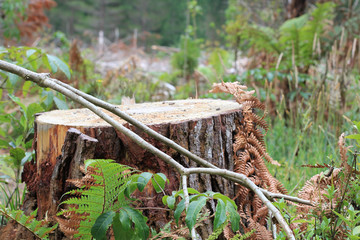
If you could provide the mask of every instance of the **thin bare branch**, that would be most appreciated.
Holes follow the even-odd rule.
[[[223,169],[219,169],[201,158],[191,153],[187,150],[182,148],[172,141],[162,136],[134,119],[120,111],[117,107],[101,101],[89,95],[87,95],[67,85],[55,79],[50,78],[48,74],[33,72],[13,64],[0,60],[0,69],[13,73],[23,78],[28,81],[32,81],[43,87],[47,87],[63,94],[73,100],[81,104],[93,112],[132,140],[140,146],[152,153],[173,167],[182,175],[187,175],[197,173],[205,173],[223,176],[223,177],[236,182],[254,191],[274,215],[290,239],[295,239],[293,234],[290,228],[276,207],[272,205],[268,198],[264,195],[263,191],[267,191],[258,187],[248,178],[245,175],[236,173]],[[111,108],[115,114],[123,118],[127,121],[140,128],[150,135],[161,141],[165,142],[178,151],[198,163],[209,168],[185,168],[168,155],[153,146],[127,128],[117,122],[94,104],[94,103],[109,110]]]
[[[268,208],[276,218],[278,222],[282,227],[289,238],[295,240],[295,238],[292,231],[280,212],[269,200],[264,194],[259,187],[243,174],[236,173],[225,169],[220,169],[200,168],[189,168],[185,169],[185,174],[193,174],[204,173],[214,175],[218,175],[228,179],[229,177],[234,180],[233,181],[238,183],[252,190],[262,201]]]
[[[182,175],[181,177],[182,185],[184,196],[185,206],[186,212],[187,212],[190,202],[188,190],[187,185],[187,175]],[[197,234],[194,226],[191,230],[191,238],[195,240],[198,239],[197,236]]]

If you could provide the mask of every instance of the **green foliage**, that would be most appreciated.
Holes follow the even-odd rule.
[[[344,138],[353,139],[355,140],[357,144],[357,148],[359,148],[360,150],[360,121],[356,121],[352,122],[354,123],[353,127],[356,131],[358,133],[354,134],[348,135]]]
[[[335,4],[331,2],[321,4],[317,4],[313,11],[296,18],[285,21],[278,29],[254,24],[247,24],[247,18],[239,17],[233,14],[228,14],[233,19],[229,19],[227,27],[227,34],[236,36],[228,38],[231,44],[237,46],[242,46],[246,48],[252,47],[259,51],[264,51],[271,54],[278,55],[283,54],[283,63],[286,67],[286,69],[291,70],[293,66],[293,61],[292,57],[294,56],[296,66],[306,68],[316,60],[315,55],[314,40],[316,44],[319,40],[324,46],[325,40],[323,40],[328,38],[325,33],[329,30],[334,14]],[[329,49],[325,45],[324,48]],[[238,24],[242,27],[237,27]]]
[[[112,160],[88,160],[84,162],[88,172],[94,179],[92,184],[85,182],[83,188],[70,191],[66,194],[70,195],[74,194],[81,197],[72,197],[61,203],[68,204],[69,208],[61,211],[57,215],[65,215],[70,214],[70,219],[80,216],[80,223],[77,227],[78,233],[73,236],[91,240],[91,236],[97,239],[104,239],[108,229],[112,224],[115,237],[115,239],[146,239],[149,235],[149,229],[146,224],[147,218],[142,215],[141,212],[133,208],[129,204],[137,199],[131,199],[131,194],[137,189],[141,192],[150,181],[157,192],[162,192],[168,180],[164,174],[160,173],[154,174],[146,172],[139,174],[134,174],[135,171],[129,167],[116,163]]]
[[[19,18],[19,16],[24,16],[25,12],[25,9],[27,5],[27,0],[3,0],[0,4],[1,14],[6,17],[0,17],[0,26],[2,26],[2,29],[0,30],[0,34],[9,39],[14,38],[20,39],[20,33],[17,27],[16,22]]]
[[[67,64],[63,61],[57,57],[46,53],[44,50],[32,47],[28,47],[22,46],[24,47],[19,47],[1,48],[0,55],[0,59],[8,61],[23,67],[36,72],[39,68],[44,67],[54,73],[58,72],[59,69],[70,79],[71,75],[70,70]],[[12,85],[15,85],[19,81],[19,77],[11,73],[0,71],[1,75],[8,78]]]
[[[245,240],[251,237],[251,236],[257,231],[254,229],[249,232],[242,235],[241,234],[237,234],[232,238],[229,240]]]
[[[125,239],[147,239],[149,235],[149,229],[146,224],[147,218],[142,215],[139,211],[128,206],[124,206],[119,209],[119,212],[110,211],[102,214],[97,218],[94,224],[91,229],[91,233],[94,238],[100,240],[105,239],[106,233],[111,224],[113,226],[114,236],[116,240]]]
[[[29,216],[26,216],[23,211],[19,210],[12,210],[6,209],[4,205],[0,204],[0,215],[4,216],[8,219],[14,220],[17,223],[24,227],[27,231],[31,232],[34,236],[35,237],[39,239],[49,239],[48,235],[57,228],[58,224],[56,224],[53,226],[49,227],[47,221],[43,220],[40,221],[36,220],[37,210],[33,211]]]
[[[32,140],[34,132],[34,124],[35,114],[41,112],[52,109],[55,106],[62,110],[68,108],[63,95],[57,93],[56,95],[52,92],[41,88],[29,81],[22,82],[18,76],[7,72],[0,71],[0,75],[3,79],[1,85],[7,93],[7,97],[3,96],[3,89],[0,89],[0,97],[7,100],[3,101],[0,107],[0,117],[2,124],[0,128],[0,146],[10,151],[10,155],[5,155],[0,157],[1,162],[0,166],[1,172],[9,175],[9,171],[4,171],[4,168],[12,168],[16,172],[15,179],[16,183],[20,183],[20,169],[26,162],[32,160],[33,151],[29,151],[32,146]],[[57,57],[47,54],[43,50],[29,47],[13,47],[9,48],[1,48],[0,53],[0,58],[9,61],[33,71],[36,71],[41,68],[47,68],[55,73],[60,69],[65,74],[70,77],[70,71],[67,65]],[[15,93],[19,94],[19,89],[23,97],[36,93],[40,95],[40,99],[36,101],[25,104],[19,97],[15,96]],[[4,106],[13,107],[13,111],[5,110]]]
[[[190,76],[195,70],[198,65],[198,59],[200,56],[200,44],[201,40],[194,40],[188,37],[181,37],[180,51],[174,54],[171,61],[173,68],[183,71],[184,76]]]
[[[95,223],[98,217],[107,212],[111,211],[115,211],[129,204],[129,200],[125,200],[124,191],[135,177],[131,175],[132,171],[130,167],[124,166],[116,163],[112,160],[87,160],[85,163],[86,168],[90,166],[92,167],[93,171],[90,175],[95,179],[94,185],[88,186],[88,189],[84,188],[79,190],[72,190],[66,194],[71,195],[76,192],[82,195],[79,197],[72,197],[61,203],[71,205],[68,209],[62,211],[57,215],[62,215],[68,213],[76,213],[80,214],[84,213],[88,213],[88,216],[81,221],[79,227],[79,233],[74,236],[84,239],[91,239],[91,234],[90,230]]]
[[[185,222],[190,231],[195,225],[199,217],[200,212],[203,208],[208,200],[212,199],[217,201],[216,212],[214,218],[214,231],[215,231],[222,227],[224,223],[230,220],[232,229],[234,232],[239,230],[240,215],[237,212],[237,207],[234,201],[228,197],[222,194],[209,191],[205,193],[199,193],[196,189],[188,188],[190,202],[189,206],[186,212]],[[165,195],[162,199],[163,203],[171,209],[175,209],[174,213],[174,217],[177,225],[179,223],[180,215],[185,209],[185,201],[184,197],[183,190],[178,191],[173,191],[171,196]],[[178,197],[182,199],[175,207],[176,200]]]
[[[228,225],[228,221],[225,221],[221,226],[216,228],[216,230],[212,232],[212,233],[208,238],[207,240],[216,240],[224,230],[227,225]]]
[[[57,93],[56,95],[52,92],[41,88],[29,81],[24,82],[16,75],[6,72],[0,71],[0,76],[4,79],[1,83],[0,95],[1,99],[5,99],[0,106],[0,117],[2,124],[0,127],[0,147],[8,150],[10,154],[0,155],[0,172],[3,174],[1,178],[13,179],[16,184],[15,189],[10,189],[7,185],[7,181],[4,181],[1,186],[1,199],[14,210],[21,205],[21,196],[19,186],[22,166],[28,161],[33,160],[34,150],[31,151],[34,132],[33,126],[36,112],[37,113],[52,109],[55,105],[60,109],[66,109],[68,108],[63,95]],[[30,70],[36,71],[41,68],[47,68],[55,72],[60,70],[70,77],[70,71],[67,65],[57,57],[47,54],[43,50],[29,47],[13,47],[9,48],[0,48],[0,58],[24,67]],[[20,97],[15,96],[15,92],[17,94],[21,93],[24,98],[34,94],[40,94],[40,99],[24,104]],[[3,96],[4,91],[8,96]],[[9,111],[10,107],[14,109]]]
[[[221,76],[224,74],[226,67],[227,69],[230,65],[230,58],[229,54],[226,50],[218,48],[215,48],[211,53],[208,60],[209,62],[209,63],[215,71],[217,76]]]

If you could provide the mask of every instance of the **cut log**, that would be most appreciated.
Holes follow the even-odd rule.
[[[59,110],[43,113],[36,117],[34,147],[36,151],[36,164],[29,163],[25,165],[23,177],[28,187],[28,198],[33,197],[38,208],[38,217],[42,219],[45,215],[52,217],[55,213],[61,197],[68,189],[65,179],[80,178],[79,166],[83,160],[88,158],[103,159],[113,159],[122,164],[128,165],[142,171],[147,171],[155,173],[161,172],[165,174],[170,181],[165,190],[166,195],[179,188],[179,175],[167,164],[152,154],[144,150],[87,109],[76,109],[72,110]],[[235,129],[235,119],[242,118],[240,105],[232,101],[203,99],[195,100],[185,100],[138,104],[119,107],[123,111],[202,158],[221,168],[233,170],[233,136]],[[189,186],[202,192],[211,191],[224,193],[230,197],[234,197],[234,184],[220,177],[199,174],[189,176]],[[112,117],[132,130],[150,143],[171,156],[177,161],[187,167],[195,167],[197,164],[144,133],[138,129],[110,113]],[[157,194],[152,190],[148,190],[137,196],[146,208],[157,207],[164,207],[161,202],[162,194]],[[169,221],[163,210],[145,210],[144,212],[158,228],[162,227]],[[204,238],[212,231],[210,221],[201,228],[201,234]],[[209,211],[215,211],[215,204],[210,202]]]

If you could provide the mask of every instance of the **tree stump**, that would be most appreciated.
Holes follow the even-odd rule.
[[[179,189],[179,175],[166,163],[140,147],[89,110],[85,109],[74,109],[72,110],[58,110],[40,114],[36,117],[35,128],[34,147],[36,151],[36,163],[27,163],[24,169],[23,178],[27,185],[28,189],[25,205],[38,207],[38,218],[51,217],[56,213],[62,196],[69,188],[66,179],[80,178],[79,166],[86,158],[103,159],[113,159],[122,164],[128,165],[139,170],[156,173],[161,172],[165,174],[170,181],[165,190],[166,194]],[[184,100],[137,104],[119,107],[123,111],[202,158],[221,168],[233,170],[233,136],[235,128],[235,120],[241,118],[241,107],[238,103],[231,101],[203,99],[195,100]],[[189,176],[189,186],[201,192],[209,191],[220,192],[230,197],[234,197],[234,184],[220,177],[199,174]],[[196,167],[197,164],[144,133],[121,119],[109,113],[112,117],[132,130],[150,143],[171,156],[177,161],[187,167]],[[145,207],[164,207],[161,200],[163,194],[157,194],[152,190],[147,190],[138,196]],[[159,228],[168,222],[167,213],[161,210],[145,210],[144,214]],[[204,237],[213,231],[209,221],[200,231]],[[215,204],[210,202],[208,207],[211,211],[215,211]]]

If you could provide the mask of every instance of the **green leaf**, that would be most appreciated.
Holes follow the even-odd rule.
[[[4,73],[6,74],[9,80],[9,83],[10,81],[12,87],[13,87],[18,83],[19,77],[19,76],[8,72]]]
[[[226,213],[226,207],[224,202],[220,199],[218,199],[218,204],[217,204],[215,213],[214,222],[213,230],[215,231],[216,230],[225,222],[227,218]]]
[[[340,219],[346,223],[348,223],[348,219],[345,218],[342,214],[338,213],[337,212],[333,210],[333,211]]]
[[[144,172],[140,174],[138,178],[137,185],[140,192],[142,192],[145,187],[148,183],[153,175],[153,174],[148,172]]]
[[[356,226],[352,231],[352,234],[355,235],[360,235],[360,226]]]
[[[168,207],[173,210],[174,209],[175,201],[175,197],[173,196],[169,196],[166,200]]]
[[[194,226],[196,222],[197,216],[202,208],[205,206],[207,199],[207,197],[201,196],[199,199],[190,203],[187,211],[185,220],[188,227],[190,231],[191,231]]]
[[[21,107],[22,111],[26,114],[26,109],[27,109],[25,105],[23,104],[19,98],[11,94],[8,94],[8,95],[13,102],[14,102]]]
[[[147,238],[149,234],[149,228],[146,224],[146,218],[136,210],[128,206],[124,206],[123,208],[128,214],[135,226],[135,233],[138,234],[141,239],[147,239]]]
[[[230,219],[232,230],[235,232],[239,230],[240,216],[232,204],[227,204],[226,207],[226,209],[230,216]]]
[[[32,104],[28,105],[27,110],[27,116],[26,116],[29,121],[32,121],[30,122],[31,126],[33,124],[32,122],[34,118],[34,115],[37,113],[44,111],[44,109],[37,103],[30,103]]]
[[[164,195],[162,198],[162,202],[166,207],[167,203],[167,199],[169,196],[168,195]]]
[[[56,105],[58,109],[63,110],[69,109],[68,108],[67,103],[57,97],[55,96],[53,99],[55,103],[55,105]]]
[[[40,52],[39,51],[34,49],[30,49],[26,51],[26,57],[27,55],[28,62],[31,66],[33,68],[32,70],[36,71],[38,67],[37,65],[38,55],[34,53]]]
[[[52,68],[49,62],[47,55],[46,54],[42,56],[42,62],[45,66],[45,67],[51,71],[52,69]]]
[[[26,57],[29,58],[37,51],[34,49],[30,49],[26,51]]]
[[[352,134],[354,135],[349,135],[344,138],[353,139],[360,140],[360,134]]]
[[[188,188],[188,193],[191,194],[199,194],[201,193],[196,190],[197,189],[189,188]],[[175,197],[179,196],[183,196],[183,190],[178,191],[175,195]]]
[[[23,149],[19,148],[13,148],[11,149],[10,150],[10,156],[15,160],[14,162],[15,166],[20,167],[21,163],[21,161],[25,156],[25,151]]]
[[[113,228],[115,240],[130,239],[132,239],[132,235],[135,233],[130,229],[131,223],[131,221],[126,212],[122,208],[120,211],[120,214],[118,213],[117,212],[113,220]],[[122,219],[122,221],[119,220]],[[122,217],[121,215],[122,213]]]
[[[91,231],[92,236],[96,238],[98,240],[104,239],[106,235],[106,232],[112,223],[116,212],[110,211],[102,214],[97,218],[94,225],[92,226]]]
[[[43,91],[42,94],[43,97],[46,97],[43,103],[45,104],[45,108],[49,108],[53,102],[54,96],[53,92],[51,91]]]
[[[158,193],[162,192],[165,187],[166,180],[167,180],[166,176],[162,173],[159,173],[155,174],[151,180],[153,185],[156,192]]]
[[[22,158],[21,162],[21,166],[24,166],[24,164],[32,159],[33,153],[31,152],[25,152],[25,156]]]
[[[123,209],[121,209],[119,215],[119,219],[122,226],[125,231],[129,231],[131,227],[131,223],[130,218],[126,211]]]
[[[237,208],[237,206],[234,201],[227,196],[224,195],[220,193],[215,193],[213,196],[214,199],[220,199],[225,203],[227,204],[227,202],[231,203],[234,207],[236,210]]]
[[[32,84],[32,82],[30,81],[25,81],[24,85],[23,83],[22,93],[24,97],[26,97]]]
[[[174,217],[177,225],[178,225],[178,222],[182,212],[184,211],[185,207],[185,199],[182,199],[179,204],[178,204],[176,209],[174,213]]]
[[[26,115],[22,115],[20,118],[20,125],[23,127],[24,131],[27,127],[27,120]],[[17,147],[19,145],[17,141]]]
[[[9,145],[8,141],[1,139],[0,140],[0,148],[8,148],[9,146]]]
[[[131,200],[136,200],[132,198],[131,199],[131,195],[137,188],[137,184],[135,183],[130,183],[124,191],[124,195]]]
[[[58,67],[67,77],[69,80],[71,77],[70,70],[67,64],[57,57],[52,55],[47,54],[48,61],[51,67],[51,69],[53,72],[57,72]]]

